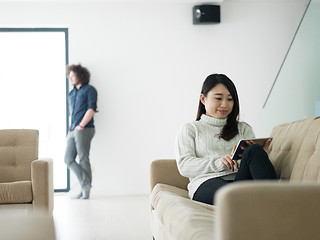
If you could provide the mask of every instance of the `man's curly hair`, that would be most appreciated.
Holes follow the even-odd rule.
[[[67,66],[67,75],[68,77],[71,71],[74,72],[77,77],[78,81],[83,85],[88,84],[90,80],[90,73],[87,68],[84,67],[79,64],[77,65],[71,65]]]

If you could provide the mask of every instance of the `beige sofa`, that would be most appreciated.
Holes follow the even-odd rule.
[[[268,154],[275,168],[280,181],[265,181],[234,183],[222,188],[216,194],[216,205],[212,206],[193,201],[188,198],[187,189],[188,180],[179,174],[175,160],[157,160],[151,163],[151,187],[152,191],[150,199],[152,208],[151,221],[152,234],[156,240],[187,240],[191,239],[196,240],[214,239],[225,240],[283,240],[287,239],[294,240],[313,240],[320,239],[320,118],[311,118],[290,123],[283,124],[274,128],[271,134],[273,138]]]
[[[37,210],[48,213],[51,216],[53,209],[53,167],[52,159],[38,159],[38,146],[39,132],[36,130],[18,129],[16,130],[0,130],[0,214],[4,212],[15,210],[17,211],[31,213]]]
[[[46,212],[34,212],[30,214],[26,214],[22,211],[16,212],[18,211],[5,211],[7,212],[0,211],[0,230],[1,234],[0,239],[7,240],[56,240],[53,217],[48,215]]]

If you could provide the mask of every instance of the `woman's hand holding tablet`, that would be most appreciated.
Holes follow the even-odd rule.
[[[239,141],[236,147],[236,149],[233,153],[232,158],[232,160],[236,160],[241,159],[243,151],[244,151],[247,146],[254,144],[258,144],[263,147],[265,151],[267,151],[271,142],[272,138],[258,138],[254,139],[243,139]]]

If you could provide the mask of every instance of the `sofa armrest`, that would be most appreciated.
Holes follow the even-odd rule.
[[[187,190],[187,186],[189,182],[188,178],[184,177],[179,173],[175,159],[164,159],[162,160],[156,160],[151,163],[150,170],[150,183],[151,191],[157,183],[160,183],[169,185],[173,186]]]
[[[53,197],[54,193],[53,184],[53,163],[52,159],[46,159],[39,159],[32,162],[31,167],[31,176],[33,196],[33,200],[34,208],[47,211],[51,216],[53,209]]]
[[[294,240],[309,239],[319,239],[320,233],[319,223],[320,221],[320,207],[319,203],[320,195],[320,184],[305,183],[273,182],[268,181],[264,182],[260,182],[252,182],[234,183],[220,189],[216,195],[215,202],[217,205],[217,229],[218,239],[225,240],[240,240],[244,239],[249,240],[286,239]]]

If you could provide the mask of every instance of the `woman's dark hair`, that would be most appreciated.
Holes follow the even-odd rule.
[[[87,68],[84,67],[79,64],[77,65],[71,65],[67,66],[67,76],[69,75],[71,71],[74,72],[77,77],[77,78],[82,85],[88,84],[90,80],[90,73]]]
[[[228,116],[226,125],[223,128],[219,136],[221,138],[227,141],[231,140],[234,137],[239,133],[238,127],[239,105],[239,101],[237,91],[235,86],[233,83],[226,75],[222,74],[212,74],[207,77],[204,82],[202,88],[201,92],[206,98],[208,93],[208,92],[217,85],[219,84],[223,84],[229,91],[231,95],[234,102],[234,105],[232,111]],[[202,114],[205,114],[206,112],[204,104],[203,104],[200,99],[198,109],[196,121],[200,120]]]

